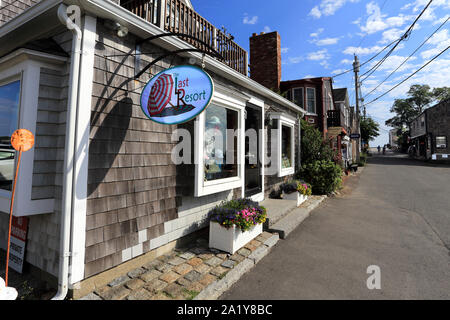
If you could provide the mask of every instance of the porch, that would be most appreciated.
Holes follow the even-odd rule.
[[[180,0],[119,0],[120,5],[145,20],[156,25],[167,32],[176,33],[180,33],[179,37],[197,49],[207,50],[212,49],[219,53],[223,58],[223,60],[219,60],[233,69],[246,76],[248,75],[248,55],[246,51],[233,41],[234,37],[226,33],[225,29],[221,30],[217,28],[197,13],[189,6]],[[183,34],[188,36],[180,35]]]

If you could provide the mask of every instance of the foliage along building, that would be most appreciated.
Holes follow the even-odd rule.
[[[450,100],[447,99],[434,106],[427,109],[409,124],[410,136],[410,145],[414,147],[413,156],[428,160],[444,160],[446,161],[450,159],[450,147],[448,143],[448,140],[450,136]]]
[[[207,226],[207,211],[225,199],[247,197],[260,201],[282,182],[294,176],[299,158],[299,120],[305,113],[304,109],[249,78],[247,53],[226,35],[195,12],[190,2],[177,0],[133,1],[80,0],[74,8],[71,1],[52,0],[40,1],[3,1],[0,16],[0,99],[8,99],[9,116],[1,112],[2,147],[9,156],[0,159],[0,244],[5,249],[8,226],[8,217],[13,171],[17,157],[9,144],[10,133],[17,128],[26,128],[35,135],[35,147],[23,155],[21,168],[17,183],[15,215],[29,218],[24,261],[29,268],[51,281],[59,280],[60,287],[69,286],[77,297],[111,281],[109,271],[117,267],[124,271],[138,261],[150,260],[170,250],[178,243],[191,240],[190,235]],[[140,93],[151,77],[173,66],[194,65],[201,69],[202,65],[215,84],[210,106],[194,120],[181,124],[165,125],[149,120],[140,108]],[[207,126],[220,122],[220,130],[239,129],[234,137],[226,138],[234,143],[235,163],[220,166],[205,160]],[[177,165],[172,161],[173,151],[181,141],[192,143],[191,160]],[[255,129],[257,142],[250,146],[244,132],[250,128]],[[191,136],[181,138],[176,129],[185,129]],[[153,61],[152,67],[140,76],[135,76]],[[185,35],[156,37],[171,32]],[[213,49],[221,55],[221,59],[211,56]],[[257,157],[256,164],[247,160]]]

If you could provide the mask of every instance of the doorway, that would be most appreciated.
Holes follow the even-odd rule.
[[[245,141],[245,197],[250,197],[262,192],[262,183],[260,153],[261,144],[262,114],[262,108],[249,104],[247,104],[245,111],[246,116],[245,121],[246,136]]]

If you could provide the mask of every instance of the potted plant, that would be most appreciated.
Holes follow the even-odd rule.
[[[225,202],[209,211],[208,215],[210,222],[209,243],[209,247],[221,250],[233,254],[250,241],[263,232],[263,225],[267,216],[266,209],[250,199],[238,199]]]
[[[297,202],[297,206],[298,206],[302,203],[307,200],[308,196],[312,194],[312,189],[310,185],[306,183],[299,181],[291,181],[293,182],[286,183],[282,185],[281,186],[283,199],[288,200],[296,200]]]

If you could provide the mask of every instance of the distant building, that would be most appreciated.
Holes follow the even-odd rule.
[[[398,142],[397,129],[391,129],[389,132],[389,143],[392,149],[393,148],[398,148]]]
[[[428,159],[435,160],[450,159],[450,147],[448,141],[450,134],[450,100],[446,100],[432,107],[427,109],[420,115],[410,123],[410,140],[414,156],[430,160]]]

